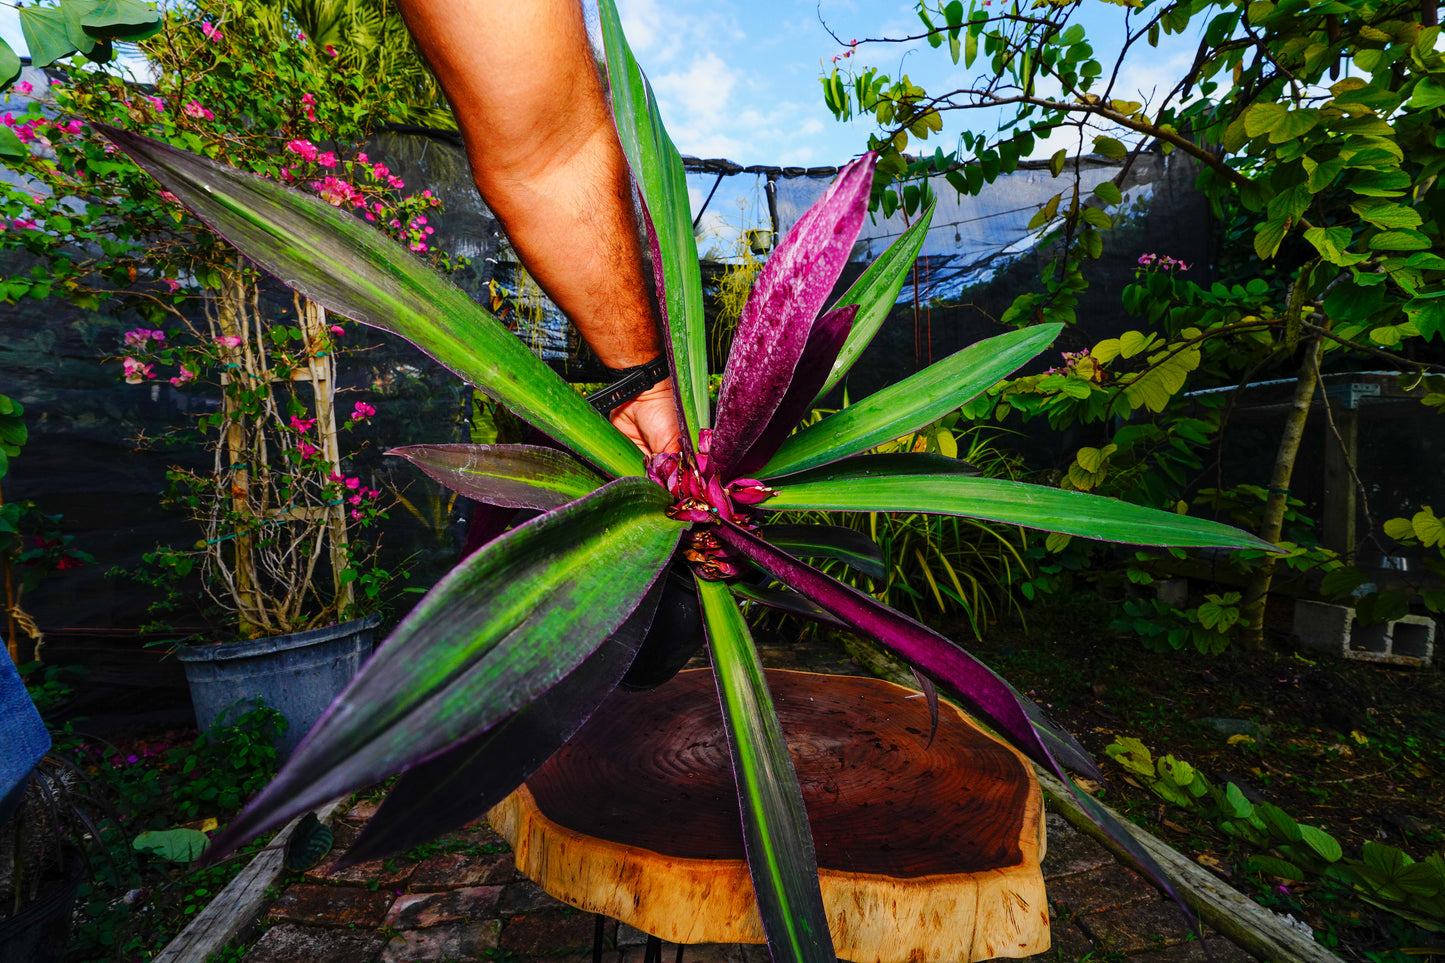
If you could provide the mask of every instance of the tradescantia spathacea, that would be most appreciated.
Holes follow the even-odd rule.
[[[1059,327],[1039,325],[978,343],[805,429],[791,432],[818,398],[840,380],[889,312],[928,227],[922,217],[835,304],[824,306],[860,230],[873,177],[871,154],[850,164],[769,257],[739,323],[713,418],[708,397],[700,280],[683,168],[623,36],[612,0],[601,0],[602,29],[617,128],[638,185],[684,437],[683,452],[644,460],[628,441],[485,310],[396,244],[324,201],[137,135],[109,128],[106,133],[182,202],[265,270],[334,312],[398,334],[510,408],[572,454],[535,445],[415,446],[397,451],[450,488],[493,505],[543,511],[470,555],[417,605],[320,720],[274,780],[216,842],[216,854],[328,800],[401,772],[391,793],[346,858],[358,860],[409,847],[479,816],[523,781],[572,735],[628,671],[657,611],[670,565],[691,567],[733,758],[748,856],[766,934],[775,960],[834,960],[801,793],[737,597],[760,594],[731,577],[760,570],[791,589],[794,601],[870,635],[961,696],[974,712],[1039,765],[1063,779],[1062,765],[1098,777],[1091,759],[1034,705],[952,641],[806,565],[796,554],[840,557],[866,566],[866,554],[836,531],[769,530],[769,514],[806,509],[945,513],[1134,544],[1260,548],[1263,542],[1229,527],[1093,496],[969,475],[956,460],[925,454],[871,455],[868,450],[937,419],[1000,380],[1050,344]],[[1081,794],[1101,822],[1110,818]]]

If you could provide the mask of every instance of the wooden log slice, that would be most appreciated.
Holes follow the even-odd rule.
[[[914,691],[877,679],[769,670],[767,676],[808,808],[835,948],[841,957],[859,963],[956,962],[1038,954],[1049,947],[1048,914],[1039,863],[1045,850],[1040,791],[1028,761],[944,703],[938,733],[930,747],[927,702]],[[605,914],[678,944],[765,942],[747,869],[729,750],[711,669],[685,671],[658,689],[641,693],[615,692],[568,744],[488,817],[515,849],[517,866],[553,896],[585,910]]]

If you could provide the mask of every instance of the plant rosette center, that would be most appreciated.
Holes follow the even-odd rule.
[[[751,531],[757,529],[753,507],[772,497],[776,493],[757,479],[740,478],[725,482],[710,470],[709,455],[711,431],[700,430],[696,452],[656,454],[648,458],[647,477],[671,492],[677,501],[665,511],[669,517],[694,524],[684,548],[684,557],[692,564],[697,575],[711,581],[740,575],[741,567],[738,561],[725,550],[714,534],[713,528],[719,521],[726,520]]]

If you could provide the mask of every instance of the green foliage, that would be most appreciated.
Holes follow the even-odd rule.
[[[860,63],[867,46],[856,47],[823,78],[825,103],[839,119],[870,114],[881,130],[869,142],[881,155],[872,205],[886,213],[917,206],[930,181],[945,180],[959,193],[977,194],[1031,151],[1037,138],[1075,127],[1093,137],[1093,152],[1124,165],[1118,176],[1087,191],[1066,150],[1052,156],[1048,171],[1065,183],[1031,218],[1044,261],[1036,288],[1018,294],[1001,319],[1012,326],[1074,320],[1079,293],[1131,200],[1122,188],[1136,153],[1153,145],[1188,154],[1199,170],[1198,185],[1225,226],[1216,282],[1200,285],[1188,265],[1163,254],[1145,254],[1120,299],[1124,310],[1141,321],[1138,328],[1065,357],[1058,368],[1002,383],[964,408],[972,418],[1044,420],[1054,429],[1083,428],[1087,439],[1056,469],[1061,486],[1183,511],[1180,499],[1204,470],[1204,449],[1217,439],[1231,410],[1226,392],[1184,397],[1198,388],[1240,389],[1256,378],[1295,374],[1288,364],[1304,341],[1321,338],[1325,365],[1376,364],[1359,349],[1386,349],[1415,382],[1430,369],[1410,342],[1433,341],[1445,327],[1445,218],[1436,181],[1445,164],[1445,60],[1429,8],[1404,0],[1348,0],[1330,4],[1229,0],[1183,5],[1156,0],[1123,3],[1131,20],[1121,47],[1104,59],[1089,42],[1076,0],[1020,9],[920,0],[917,8],[928,42],[963,67],[962,81],[940,96]],[[1186,74],[1160,85],[1148,103],[1117,99],[1122,73],[1152,60],[1162,36],[1199,35],[1201,42]],[[1003,119],[992,132],[964,130],[956,151],[904,156],[911,142],[935,135],[939,116],[1003,108]],[[1137,602],[1133,620],[1161,617],[1169,624],[1152,635],[1160,644],[1221,644],[1194,609],[1175,613]],[[1338,570],[1342,563],[1286,532],[1287,565]],[[1261,524],[1284,505],[1284,492],[1265,492],[1256,518]],[[1069,560],[1054,574],[1040,567],[1038,589],[1080,564]],[[1400,598],[1366,601],[1383,613],[1399,610]],[[1425,404],[1445,406],[1445,392],[1429,390]],[[1269,572],[1275,563],[1255,555],[1248,564]]]
[[[877,544],[885,560],[885,576],[876,580],[836,560],[817,560],[815,565],[839,580],[867,592],[888,606],[911,611],[917,618],[962,612],[976,638],[981,638],[985,627],[1011,610],[1022,615],[1012,588],[1029,577],[1025,554],[1028,538],[1022,529],[970,519],[921,513],[851,512],[805,512],[778,516],[806,523],[842,525],[863,533]],[[954,413],[909,435],[878,447],[877,452],[914,452],[940,454],[968,462],[990,477],[1011,478],[1016,463],[997,449],[990,438]],[[816,409],[807,423],[814,422],[826,413]]]
[[[114,347],[121,374],[131,384],[169,383],[178,392],[217,391],[225,401],[167,439],[208,445],[216,456],[209,471],[172,470],[166,503],[197,521],[199,539],[191,548],[159,548],[142,580],[170,588],[157,604],[162,611],[177,601],[169,578],[195,569],[229,624],[224,634],[244,638],[299,630],[371,612],[381,605],[389,575],[372,564],[375,544],[368,531],[382,521],[388,503],[345,468],[338,435],[376,412],[369,404],[337,413],[333,405],[336,361],[346,350],[345,328],[309,303],[297,298],[293,314],[272,315],[261,308],[258,273],[99,134],[94,124],[108,123],[216,156],[263,176],[305,185],[331,204],[353,210],[446,270],[456,264],[430,248],[428,216],[439,202],[427,192],[407,191],[401,179],[355,147],[379,121],[408,119],[411,101],[394,85],[381,92],[368,70],[413,56],[396,8],[358,1],[329,6],[325,42],[302,37],[289,4],[241,5],[205,0],[154,23],[143,48],[158,75],[154,93],[143,96],[104,70],[77,71],[67,84],[51,84],[7,123],[28,148],[14,166],[27,177],[25,186],[0,185],[0,216],[9,220],[0,242],[41,262],[29,273],[0,277],[0,301],[63,296],[82,308],[133,311],[144,321]],[[0,458],[24,436],[16,405],[0,400]],[[119,24],[136,4],[81,4]],[[67,0],[58,7],[26,9],[22,16],[58,15],[78,5]],[[56,537],[44,536],[49,555],[61,555]],[[15,526],[8,517],[0,520],[0,540]],[[325,5],[304,8],[321,17]]]
[[[187,863],[192,862],[199,858],[209,842],[209,838],[203,833],[197,830],[184,828],[147,831],[140,834],[132,841],[132,848],[138,852],[156,857],[170,862]]]
[[[1438,853],[1418,862],[1398,848],[1372,841],[1364,843],[1360,858],[1348,857],[1335,837],[1316,827],[1300,824],[1278,807],[1265,801],[1251,802],[1233,781],[1220,788],[1187,763],[1168,755],[1155,760],[1146,746],[1134,737],[1119,737],[1104,752],[1155,795],[1170,805],[1199,814],[1227,833],[1257,850],[1247,861],[1252,871],[1290,881],[1303,881],[1323,876],[1347,884],[1361,900],[1433,932],[1445,932],[1445,861]]]
[[[1146,648],[1156,652],[1176,651],[1191,645],[1202,654],[1219,654],[1227,648],[1231,639],[1231,630],[1241,622],[1240,593],[1231,592],[1221,595],[1209,594],[1199,606],[1185,610],[1175,608],[1158,599],[1135,599],[1123,603],[1124,616],[1111,623],[1116,630],[1136,633]]]
[[[89,769],[93,778],[99,780],[127,817],[128,826],[162,831],[178,824],[234,813],[269,780],[278,766],[273,741],[286,728],[286,721],[276,709],[252,708],[231,721],[200,734],[193,744],[161,748],[145,759],[122,757],[103,745],[81,746],[81,757],[95,761]]]

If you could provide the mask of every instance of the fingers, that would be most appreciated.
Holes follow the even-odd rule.
[[[681,431],[671,387],[671,380],[667,379],[641,393],[637,398],[613,410],[609,420],[646,455],[679,451],[681,446]]]

